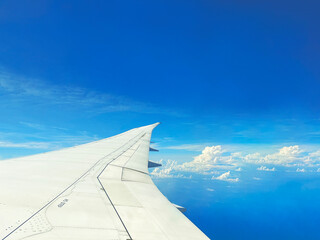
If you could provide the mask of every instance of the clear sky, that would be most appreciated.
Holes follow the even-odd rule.
[[[241,192],[248,186],[254,186],[252,192],[256,194],[258,205],[262,207],[259,182],[266,181],[269,191],[280,191],[288,185],[298,199],[306,184],[312,185],[320,176],[320,30],[319,1],[303,1],[201,0],[139,1],[27,0],[2,0],[0,6],[0,159],[47,151],[108,137],[136,127],[161,121],[161,125],[154,131],[154,147],[161,149],[160,153],[152,153],[151,158],[162,162],[165,167],[154,170],[153,175],[162,191],[174,200],[179,197],[166,188],[168,181],[181,187],[185,181],[200,181],[204,185],[203,190],[208,203],[201,206],[211,207],[204,218],[216,223],[225,220],[229,213],[223,214],[230,204],[239,203],[245,209],[252,203],[248,199],[243,206],[241,199],[228,194],[228,189],[235,188],[234,194]],[[235,236],[222,237],[225,229],[215,227],[198,222],[210,237],[219,236],[223,239],[239,239]],[[185,202],[191,210],[190,218],[195,221],[201,217],[192,210],[193,205],[199,210],[203,200],[196,202]],[[319,196],[320,189],[311,187],[315,192],[308,192],[307,196]],[[256,233],[241,235],[249,239],[258,239]],[[215,203],[220,200],[226,204],[219,209]],[[311,234],[307,239],[319,239],[319,235]],[[247,221],[254,225],[255,219],[253,214]],[[282,194],[271,196],[286,200]],[[291,206],[299,207],[299,202],[293,202]],[[306,235],[292,234],[299,239]],[[235,219],[241,220],[241,210]],[[268,208],[261,210],[261,214],[268,212]],[[308,216],[302,214],[296,219]],[[289,214],[286,219],[294,218]]]

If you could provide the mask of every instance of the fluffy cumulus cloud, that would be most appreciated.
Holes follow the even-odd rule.
[[[297,167],[296,172],[305,172],[307,171],[303,168],[298,168]]]
[[[226,172],[222,174],[217,177],[213,176],[212,179],[213,180],[218,180],[232,182],[238,182],[239,180],[239,178],[230,178],[230,171]]]
[[[320,150],[317,151],[309,153],[309,156],[312,157],[316,158],[320,158]]]
[[[176,161],[170,160],[166,161],[165,165],[163,160],[159,160],[161,161],[158,163],[162,164],[162,167],[160,169],[159,167],[154,169],[151,173],[153,176],[163,178],[169,177],[173,177],[173,175],[171,174],[175,165],[176,165]]]
[[[301,156],[302,151],[297,144],[294,146],[284,147],[280,149],[277,153],[266,155],[263,159],[264,162],[272,164],[282,165],[291,164],[297,162],[303,162],[304,160],[302,154]]]
[[[257,170],[262,171],[275,171],[275,167],[271,168],[267,168],[266,166],[262,166],[258,168],[257,169]]]
[[[192,161],[186,162],[178,165],[176,161],[169,160],[167,161],[162,161],[163,166],[161,168],[157,168],[151,172],[151,176],[164,178],[165,177],[185,177],[184,175],[187,173],[207,174],[218,173],[222,170],[228,170],[237,166],[233,159],[233,156],[229,153],[225,153],[221,146],[217,145],[218,146],[208,146],[204,148],[200,154],[194,157]],[[216,178],[219,180],[232,181],[237,181],[234,179],[226,179],[222,176],[228,177],[230,173],[226,172],[224,176],[222,173],[222,175]],[[241,167],[236,170],[241,172]]]
[[[217,168],[229,168],[235,166],[234,164],[233,157],[230,155],[223,155],[224,151],[223,152],[221,145],[216,145],[218,146],[209,146],[205,147],[200,155],[194,157],[193,161],[188,162],[181,164],[183,165],[178,166],[178,169],[182,171],[187,171],[194,172],[205,173]]]
[[[320,151],[312,152],[308,152],[301,149],[297,144],[293,146],[286,146],[280,149],[276,152],[271,154],[263,155],[260,153],[255,153],[249,154],[243,157],[244,162],[249,163],[256,164],[260,164],[279,165],[288,167],[299,166],[313,167],[320,166]]]
[[[261,157],[262,157],[260,153],[250,153],[252,154],[248,154],[244,156],[245,157],[240,156],[241,159],[248,163],[255,163],[260,162]]]
[[[151,174],[153,177],[162,178],[191,178],[191,176],[187,177],[181,174],[174,170],[177,168],[177,162],[169,159],[170,160],[165,161],[161,159],[159,162],[161,165],[162,163],[162,167],[155,168],[151,173]]]

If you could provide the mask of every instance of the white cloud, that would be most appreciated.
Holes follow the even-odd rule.
[[[207,191],[214,192],[212,191],[216,191],[215,190],[211,188],[207,188]]]
[[[74,110],[86,110],[87,113],[96,114],[100,114],[110,112],[120,112],[125,111],[149,113],[159,113],[171,115],[180,115],[175,111],[168,109],[161,109],[158,107],[151,106],[150,104],[133,100],[122,96],[118,96],[94,91],[76,86],[57,85],[44,81],[38,79],[28,78],[10,73],[6,72],[0,70],[0,93],[4,96],[3,101],[5,100],[7,105],[18,103],[21,105],[31,105],[39,107],[47,106],[56,105],[71,107]]]
[[[183,164],[178,166],[178,169],[182,171],[188,171],[193,172],[204,173],[216,168],[228,168],[233,167],[235,163],[231,155],[225,156],[223,155],[224,151],[223,151],[221,146],[219,145],[217,146],[205,147],[200,155],[196,156],[193,161],[184,163]]]
[[[170,160],[169,160],[164,164],[163,160],[161,158],[160,162],[162,165],[163,166],[154,169],[151,173],[154,176],[162,178],[171,177],[172,177],[171,172],[172,172],[175,165],[177,164],[176,161]]]
[[[229,178],[230,176],[230,171],[226,172],[217,177],[214,177],[213,175],[212,180],[218,180],[232,182],[238,182],[239,180],[239,178]]]
[[[232,157],[236,157],[237,159],[237,157],[241,158],[242,156],[242,152],[232,152],[231,155]]]
[[[254,164],[259,164],[280,165],[289,167],[292,166],[307,166],[311,167],[320,165],[320,151],[312,152],[307,152],[301,149],[297,144],[293,146],[286,146],[278,150],[277,152],[263,156],[261,153],[257,153],[249,154],[243,157],[244,162]]]
[[[201,151],[205,146],[205,144],[182,144],[184,145],[179,145],[173,146],[161,147],[164,149],[182,150],[195,151]]]
[[[315,152],[312,152],[308,155],[311,157],[320,157],[320,150],[319,150]]]
[[[156,169],[153,173],[154,176],[165,177],[176,177],[178,172],[191,172],[199,174],[210,174],[217,175],[221,173],[221,170],[225,170],[226,172],[217,177],[212,177],[212,179],[228,181],[238,181],[238,178],[230,178],[230,170],[239,172],[249,164],[260,164],[260,166],[256,168],[259,171],[267,171],[272,172],[277,170],[275,166],[294,167],[298,167],[299,171],[305,171],[304,167],[320,167],[320,151],[308,152],[301,149],[298,145],[282,147],[276,152],[264,155],[259,152],[252,153],[244,155],[242,152],[228,152],[219,145],[214,146],[208,146],[204,148],[200,154],[194,157],[192,161],[186,162],[178,165],[177,162],[168,162],[166,166],[162,169]],[[182,145],[176,149],[189,148],[187,147],[193,148],[193,145]]]
[[[261,156],[261,154],[259,153],[253,153],[251,154],[247,154],[247,155],[243,157],[244,161],[248,163],[255,163],[260,162]]]
[[[253,179],[258,181],[262,179],[261,178],[255,177],[253,177]]]
[[[298,168],[297,167],[296,172],[306,172],[306,171],[303,167],[302,169]]]
[[[174,172],[176,171],[174,171],[177,165],[177,162],[173,160],[168,159],[165,163],[162,159],[158,162],[162,164],[162,166],[154,169],[150,174],[154,177],[161,178],[191,178],[191,176],[187,177],[181,174],[175,173]]]
[[[31,128],[38,130],[45,130],[46,128],[46,127],[40,124],[27,122],[21,122],[19,123],[30,128]]]
[[[280,165],[291,164],[298,161],[303,161],[303,159],[301,159],[301,155],[302,151],[297,144],[294,146],[284,147],[279,150],[279,152],[272,154],[266,155],[263,160],[267,163]]]
[[[262,171],[275,171],[275,167],[271,168],[267,168],[266,166],[262,166],[258,168],[257,169],[257,170]]]
[[[222,162],[221,159],[221,154],[223,153],[222,149],[220,145],[217,146],[205,147],[201,154],[197,156],[194,158],[194,162],[199,162],[197,163],[204,162],[212,162],[214,163],[225,162],[225,160],[228,162],[229,158],[224,160]]]
[[[16,143],[4,141],[0,141],[0,148],[15,148],[32,149],[50,149],[54,148],[53,144],[52,143],[44,142],[34,142]]]
[[[79,135],[73,135],[63,134],[53,135],[49,137],[47,136],[41,136],[35,133],[29,134],[12,132],[10,133],[6,133],[0,132],[0,148],[5,148],[28,149],[33,149],[54,150],[61,149],[61,148],[74,146],[94,141],[99,139],[95,136],[88,136],[86,132],[79,133]],[[36,138],[44,141],[22,141],[29,138]],[[19,141],[11,141],[6,139],[19,139]]]

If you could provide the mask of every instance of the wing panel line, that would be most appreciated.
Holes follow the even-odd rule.
[[[117,215],[128,235],[130,239],[127,240],[132,240],[132,238],[128,230],[119,214],[112,201],[104,187],[99,178],[106,168],[110,165],[112,165],[111,163],[116,160],[116,158],[114,159],[108,163],[106,165],[102,170],[98,176],[97,175],[97,179],[103,190],[110,202]],[[140,140],[145,134],[143,134],[140,138],[131,145],[132,146]],[[129,146],[128,150],[130,148]],[[121,155],[120,153],[119,157]],[[130,156],[129,160],[131,158]]]
[[[10,236],[10,235],[16,231],[31,219],[40,212],[44,209],[50,205],[58,198],[68,190],[74,185],[76,184],[86,175],[104,159],[116,152],[132,140],[138,136],[135,136],[126,142],[126,143],[107,155],[101,158],[91,167],[74,182],[65,189],[59,194],[46,204],[33,214],[27,219],[3,238],[1,239],[4,240]],[[101,173],[98,175],[100,176],[106,167],[105,167]],[[142,137],[138,137],[140,138],[133,143],[135,143]],[[118,156],[111,161],[111,162],[115,160]],[[99,178],[98,180],[101,186],[101,184]],[[109,197],[108,197],[112,205],[113,205]],[[110,164],[108,163],[106,166],[107,166]],[[117,212],[118,216],[120,215]],[[120,153],[120,154],[121,155],[123,152]],[[105,194],[106,192],[104,188]],[[120,219],[122,223],[123,223],[121,219]],[[130,148],[132,146],[131,144]]]
[[[119,218],[128,235],[130,239],[127,240],[132,240],[132,238],[130,234],[121,217],[108,194],[104,187],[99,178],[106,168],[110,165],[112,165],[112,162],[115,161],[116,158],[114,159],[108,163],[106,165],[102,170],[98,176],[97,175],[97,179],[102,188],[110,202],[112,206]],[[132,146],[136,143],[142,138],[146,135],[144,133],[136,142],[131,145]],[[139,148],[138,146],[137,150]],[[136,149],[135,153],[137,151]],[[129,161],[128,159],[127,163]],[[132,156],[129,158],[130,159]],[[124,168],[123,166],[122,168]]]

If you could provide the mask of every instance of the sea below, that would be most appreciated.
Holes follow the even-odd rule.
[[[233,182],[213,180],[208,176],[207,178],[200,175],[190,178],[154,178],[153,180],[160,190],[171,202],[183,206],[187,209],[185,215],[211,239],[222,240],[271,240],[282,240],[286,239],[295,240],[302,239],[313,240],[320,240],[320,172],[266,172],[248,171],[242,173],[239,182]]]

